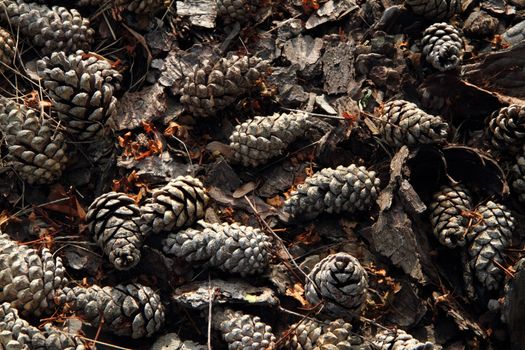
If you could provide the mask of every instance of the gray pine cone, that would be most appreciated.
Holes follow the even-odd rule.
[[[512,186],[514,191],[518,196],[519,201],[525,202],[525,145],[522,155],[518,156],[515,164],[512,168],[512,175],[513,179]]]
[[[415,14],[422,16],[429,20],[435,21],[439,21],[446,20],[450,18],[455,14],[461,12],[461,0],[405,0],[405,4],[408,5]]]
[[[414,338],[409,334],[402,330],[398,329],[397,331],[388,331],[386,330],[379,333],[374,337],[373,344],[380,350],[433,350],[435,345],[430,342],[423,343],[418,340]]]
[[[0,21],[5,25],[9,25],[17,30],[45,55],[58,51],[73,52],[77,50],[89,50],[93,40],[94,30],[90,28],[90,24],[89,20],[82,17],[78,11],[57,6],[49,7],[45,5],[41,5],[33,3],[27,3],[22,0],[0,0]]]
[[[144,238],[140,226],[140,209],[135,204],[133,199],[123,193],[114,192],[110,192],[97,197],[89,207],[87,215],[87,223],[95,241],[108,257],[112,265],[119,270],[127,270],[137,265],[140,260],[141,254],[140,250],[143,244]]]
[[[55,312],[55,298],[58,292],[67,282],[65,275],[65,269],[60,258],[55,256],[46,248],[39,252],[12,240],[5,234],[0,234],[0,302],[7,302],[21,311],[23,315],[39,315]]]
[[[181,103],[195,116],[202,117],[214,116],[217,112],[229,106],[240,96],[247,93],[254,88],[257,80],[266,73],[268,66],[268,62],[254,57],[232,55],[230,58],[221,58],[216,61],[205,60],[201,65],[195,66],[193,74],[185,78],[185,83],[181,91],[182,95],[180,99]]]
[[[419,108],[413,103],[402,100],[396,100],[386,103],[383,107],[382,112],[379,118],[379,132],[382,138],[389,146],[398,148],[404,145],[409,145],[439,143],[445,142],[448,134],[448,124],[438,116],[429,115]]]
[[[197,229],[191,228],[174,233],[170,233],[167,238],[163,240],[163,251],[167,254],[181,258],[190,263],[200,263],[206,266],[215,267],[226,272],[244,275],[254,274],[262,272],[269,266],[269,249],[271,245],[270,239],[259,229],[234,223],[212,224],[200,220],[197,224]]]
[[[301,113],[277,113],[268,117],[256,117],[236,126],[234,131],[230,137],[230,146],[233,151],[233,159],[238,162],[247,167],[251,166],[256,167],[265,163],[272,158],[281,155],[288,145],[304,134],[307,129],[310,125],[307,114]]]
[[[198,344],[192,341],[187,340],[185,341],[181,340],[177,333],[168,333],[162,336],[161,336],[156,339],[154,344],[151,346],[150,350],[208,350],[208,347],[204,345]]]
[[[95,327],[99,326],[103,320],[101,328],[120,336],[130,336],[134,339],[151,336],[163,327],[165,319],[165,309],[158,294],[150,288],[136,283],[131,284],[101,287],[94,285],[86,288],[78,286],[73,288],[63,288],[64,297],[63,301],[67,302],[69,307],[85,320]]]
[[[198,220],[204,217],[204,212],[209,200],[206,190],[200,180],[191,176],[179,176],[162,187],[153,191],[152,197],[141,209],[141,219],[142,223],[141,227],[143,234],[155,233],[159,233],[163,231],[170,231],[194,224]]]
[[[515,154],[521,151],[522,147],[525,143],[525,106],[524,106],[514,104],[507,107],[504,107],[499,110],[494,112],[488,121],[486,132],[495,150],[502,151],[508,151]]]
[[[224,339],[228,345],[228,350],[264,350],[274,348],[276,339],[270,326],[262,322],[259,317],[246,314],[239,311],[234,311],[230,309],[214,308],[212,318],[212,327],[220,331]]]
[[[4,143],[7,147],[8,152],[6,158],[7,162],[23,180],[30,184],[49,184],[57,180],[61,175],[67,161],[65,137],[52,120],[44,114],[40,115],[35,111],[8,99],[0,99],[0,129],[4,137]]]
[[[360,311],[366,300],[368,283],[368,277],[366,272],[357,259],[346,253],[337,253],[328,256],[316,264],[308,276],[305,287],[305,297],[308,302],[315,305],[324,302],[324,306],[321,312],[335,317],[342,316],[349,316],[354,317],[359,316]]]
[[[11,34],[7,31],[0,27],[0,73],[6,71],[6,66],[11,66],[14,60],[16,47],[15,42]]]
[[[469,220],[465,217],[461,215],[463,211],[468,211],[472,209],[472,201],[468,190],[460,184],[449,186],[442,186],[439,191],[433,195],[433,199],[430,208],[430,218],[433,229],[433,233],[440,243],[450,248],[458,246],[464,246],[466,242],[466,237]]]
[[[87,141],[102,136],[106,122],[115,112],[117,99],[112,94],[119,89],[122,76],[112,68],[109,62],[78,50],[76,53],[68,56],[63,52],[55,52],[50,56],[37,62],[38,73],[53,102],[53,107],[61,121],[65,124],[67,131],[81,141]]]
[[[297,190],[285,202],[283,210],[295,219],[309,220],[315,218],[323,212],[332,213],[348,212],[351,213],[361,210],[368,210],[378,196],[380,181],[376,176],[375,172],[366,170],[363,166],[358,167],[352,163],[349,167],[339,166],[336,169],[328,168],[323,169],[307,179],[304,184],[298,186]]]
[[[254,14],[256,10],[258,1],[256,0],[217,0],[217,18],[225,24],[231,24],[237,22],[241,24],[246,23],[250,17],[250,14]]]
[[[463,53],[463,40],[459,31],[455,27],[444,22],[433,24],[424,31],[422,40],[423,52],[426,58],[426,61],[438,70],[443,72],[457,68],[461,64]]]

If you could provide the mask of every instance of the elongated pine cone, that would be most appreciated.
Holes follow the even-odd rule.
[[[512,153],[518,153],[522,148],[525,142],[525,106],[518,105],[514,104],[494,112],[488,120],[488,125],[486,129],[486,132],[494,148],[499,151],[506,150]]]
[[[42,82],[52,100],[54,109],[66,127],[68,132],[81,141],[88,141],[102,136],[106,122],[115,112],[117,99],[113,96],[115,90],[119,90],[122,77],[117,71],[113,69],[108,61],[85,53],[78,50],[75,54],[67,55],[63,52],[55,52],[49,57],[37,61],[38,74],[42,78]]]
[[[461,12],[461,0],[405,0],[405,4],[408,5],[415,14],[422,16],[429,20],[436,21],[446,20],[450,18],[455,14]]]
[[[522,154],[516,158],[516,162],[512,169],[512,178],[513,176],[512,186],[514,191],[518,196],[519,202],[525,202],[525,146],[524,146]]]
[[[470,211],[473,207],[471,198],[467,189],[459,184],[450,186],[442,186],[439,191],[433,195],[433,199],[430,208],[430,218],[433,229],[433,233],[440,243],[450,248],[458,246],[464,246],[466,242],[467,227],[469,221],[461,212]]]
[[[383,107],[382,112],[379,118],[379,132],[382,138],[389,146],[397,148],[406,145],[440,143],[446,141],[448,133],[448,124],[442,120],[439,116],[430,115],[420,109],[413,103],[403,100],[396,100],[386,103]]]
[[[22,36],[26,38],[45,55],[59,51],[63,51],[67,53],[74,52],[77,50],[89,50],[93,40],[94,30],[90,28],[90,23],[88,19],[82,17],[78,11],[74,9],[69,10],[63,7],[55,6],[50,8],[45,5],[41,5],[33,3],[27,3],[22,0],[0,0],[0,21],[4,24],[16,29]]]
[[[135,283],[125,285],[121,284],[114,287],[108,286],[102,287],[95,285],[86,288],[79,286],[72,288],[64,288],[63,292],[68,306],[85,320],[95,327],[101,326],[103,330],[106,330],[120,336],[129,336],[135,339],[151,336],[163,327],[165,320],[165,309],[158,294],[152,288]]]
[[[21,311],[23,315],[34,315],[38,316],[55,312],[55,297],[60,289],[66,284],[65,269],[60,258],[54,256],[48,249],[44,248],[40,252],[12,240],[5,234],[0,234],[0,302],[7,302]]]
[[[448,71],[456,68],[461,64],[463,53],[463,40],[459,31],[455,27],[444,22],[433,24],[424,31],[422,40],[423,52],[426,58],[426,61],[439,71]]]
[[[54,121],[45,115],[40,115],[34,110],[12,101],[5,99],[0,99],[0,129],[4,136],[4,142],[7,147],[7,162],[23,180],[30,184],[50,184],[58,179],[66,165],[67,161],[65,137]]]
[[[0,74],[6,70],[6,66],[11,66],[14,60],[16,47],[15,42],[11,34],[7,31],[0,27]]]
[[[358,316],[367,297],[368,277],[366,272],[357,259],[346,253],[337,253],[328,256],[316,264],[308,276],[305,287],[305,297],[308,302],[315,305],[324,302],[322,312],[333,316],[341,316],[348,315],[354,317]]]
[[[247,93],[254,88],[258,79],[265,74],[268,67],[268,62],[256,57],[240,56],[234,55],[228,58],[221,58],[216,61],[205,60],[201,65],[194,67],[194,71],[192,75],[186,77],[184,86],[181,91],[182,95],[180,100],[194,116],[203,117],[213,116],[219,111],[230,105],[240,96]]]
[[[250,17],[250,14],[254,14],[256,10],[258,1],[256,0],[217,0],[217,18],[225,24],[231,24],[236,22],[243,23],[247,22]]]
[[[283,210],[293,218],[306,220],[313,219],[323,212],[332,213],[348,212],[350,213],[361,210],[368,210],[378,196],[380,181],[376,176],[375,171],[368,171],[365,167],[352,164],[349,166],[339,166],[335,169],[329,168],[325,168],[306,179],[305,183],[298,186],[297,190],[292,193],[291,197],[287,199],[284,205]]]
[[[374,337],[373,344],[380,350],[433,350],[435,345],[430,342],[423,343],[418,340],[414,338],[409,334],[402,330],[398,329],[397,331],[390,331],[386,330],[379,333]]]
[[[233,151],[233,159],[246,167],[250,166],[255,167],[263,164],[275,157],[281,155],[288,145],[304,134],[307,129],[310,125],[308,121],[308,116],[303,113],[275,113],[274,115],[266,117],[261,116],[248,120],[241,124],[236,126],[234,131],[230,137],[230,146]]]
[[[230,309],[214,308],[212,318],[212,327],[220,331],[224,339],[228,345],[228,350],[264,350],[274,348],[276,339],[270,326],[262,322],[259,317],[246,314],[239,311],[234,311]]]
[[[108,257],[112,265],[119,270],[126,270],[136,266],[140,260],[141,254],[140,250],[143,244],[144,236],[141,231],[140,224],[140,209],[135,204],[134,200],[124,193],[110,192],[97,197],[89,208],[87,215],[87,223],[95,241]]]
[[[200,180],[191,176],[179,176],[162,187],[153,191],[151,200],[141,207],[142,229],[143,233],[148,234],[152,232],[157,233],[164,231],[170,231],[194,224],[198,220],[203,218],[205,210],[209,200],[206,190]]]
[[[190,228],[174,233],[170,233],[167,238],[163,240],[163,251],[167,254],[175,256],[191,263],[199,263],[206,266],[215,267],[226,272],[245,275],[263,272],[269,265],[269,250],[271,243],[268,237],[259,229],[234,223],[212,224],[200,220],[196,229]]]

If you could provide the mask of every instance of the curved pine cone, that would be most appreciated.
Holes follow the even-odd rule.
[[[6,66],[11,66],[14,60],[16,47],[15,42],[11,34],[7,31],[0,27],[0,73],[6,71]]]
[[[397,331],[390,331],[386,330],[379,333],[374,337],[373,344],[380,350],[434,350],[434,344],[427,342],[423,343],[418,340],[414,338],[409,334],[402,330],[398,329]]]
[[[340,316],[349,316],[354,317],[359,316],[360,311],[366,300],[368,283],[368,277],[366,272],[357,259],[346,253],[337,253],[328,256],[316,264],[308,276],[305,287],[305,297],[308,302],[315,305],[324,302],[321,312],[337,317]]]
[[[0,98],[0,126],[8,152],[6,158],[7,162],[23,180],[30,184],[49,184],[57,180],[61,175],[67,161],[65,137],[57,128],[56,124],[46,115],[40,115],[35,111],[15,102]]]
[[[235,224],[211,224],[203,221],[199,221],[196,229],[190,228],[174,233],[170,233],[167,238],[163,240],[163,251],[167,254],[175,256],[191,263],[200,263],[206,266],[215,267],[226,272],[245,275],[263,272],[269,265],[269,249],[271,245],[270,239],[260,230],[252,227]]]
[[[499,110],[494,112],[490,118],[488,118],[488,125],[486,129],[486,132],[495,150],[502,151],[508,151],[512,153],[517,153],[521,151],[522,147],[525,143],[525,106],[524,106],[514,104],[507,107],[504,107]]]
[[[231,24],[237,22],[242,24],[248,21],[250,14],[254,14],[256,10],[258,1],[256,0],[217,0],[217,18],[221,20],[225,24]]]
[[[288,145],[304,134],[309,126],[308,117],[305,113],[277,113],[268,117],[256,117],[236,126],[234,131],[230,137],[230,146],[234,153],[232,158],[236,161],[247,167],[249,166],[256,167],[265,163],[272,158],[281,155]]]
[[[378,196],[380,181],[376,176],[375,172],[366,170],[363,166],[358,167],[353,164],[347,167],[339,166],[335,169],[329,168],[325,168],[306,179],[305,183],[299,186],[286,201],[284,205],[283,210],[293,218],[306,220],[315,218],[323,212],[332,213],[348,212],[351,213],[361,210],[368,210]]]
[[[445,142],[448,134],[448,124],[442,120],[439,116],[433,116],[426,113],[420,109],[413,103],[403,100],[396,100],[386,103],[383,107],[382,112],[379,118],[379,132],[383,141],[390,146],[398,148],[404,145],[409,145],[439,143]]]
[[[525,146],[522,154],[516,158],[516,163],[512,168],[512,172],[513,178],[512,187],[514,191],[518,196],[519,201],[525,202]]]
[[[144,238],[141,232],[140,223],[140,210],[135,204],[133,199],[123,193],[114,192],[110,192],[97,197],[89,208],[87,215],[87,224],[98,245],[109,258],[109,260],[114,267],[119,270],[127,270],[137,265],[140,260],[141,254],[140,250],[143,244]]]
[[[439,71],[448,71],[456,68],[461,64],[463,53],[463,40],[459,31],[453,26],[444,22],[442,23],[436,23],[427,28],[424,32],[422,41],[423,53],[426,57],[426,61]]]
[[[416,14],[424,17],[429,20],[436,21],[446,20],[450,18],[455,14],[461,12],[461,0],[405,0],[405,4]]]

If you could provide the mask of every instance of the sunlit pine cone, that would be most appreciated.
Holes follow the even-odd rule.
[[[168,333],[158,337],[149,349],[152,350],[207,350],[209,349],[206,345],[202,345],[189,340],[184,340],[180,339],[179,335],[175,333]]]
[[[351,213],[362,210],[368,210],[378,196],[380,181],[376,176],[375,172],[366,170],[366,167],[353,165],[347,166],[339,166],[335,169],[327,168],[321,170],[306,179],[304,184],[299,185],[297,189],[285,202],[283,210],[295,219],[309,220],[314,218],[323,212],[332,213],[348,212]]]
[[[269,160],[280,155],[285,151],[289,144],[293,142],[304,133],[310,125],[307,114],[303,113],[294,113],[275,113],[274,115],[266,117],[261,116],[248,120],[241,124],[236,126],[230,138],[230,146],[233,151],[233,160],[239,162],[244,166],[248,167],[250,166],[255,167],[264,164]]]
[[[446,20],[450,18],[455,14],[461,12],[461,0],[405,0],[405,4],[416,14],[424,17],[429,20],[435,21],[439,21]]]
[[[515,165],[512,168],[512,174],[513,178],[512,185],[513,190],[518,196],[519,201],[525,202],[525,145],[523,148],[522,154],[517,157]]]
[[[217,19],[221,21],[225,24],[231,24],[237,22],[241,24],[247,22],[250,17],[250,14],[254,14],[257,8],[258,0],[217,0]]]
[[[424,31],[423,38],[421,43],[423,47],[423,53],[426,57],[426,61],[439,71],[448,71],[456,68],[461,64],[463,53],[463,40],[459,31],[455,27],[444,22],[433,24]]]
[[[22,37],[26,37],[29,41],[45,55],[57,51],[74,52],[79,49],[84,50],[89,50],[93,40],[94,30],[90,28],[90,23],[88,19],[82,17],[78,11],[74,9],[70,10],[59,6],[54,6],[50,8],[45,5],[41,5],[34,3],[27,3],[22,0],[0,0],[0,20],[5,26],[9,26],[16,29]]]
[[[433,195],[432,203],[430,205],[430,218],[433,229],[433,233],[440,243],[450,248],[458,246],[464,246],[468,228],[467,228],[469,221],[466,217],[462,215],[462,212],[471,210],[473,206],[469,192],[464,186],[457,184],[450,186],[442,186],[438,192]]]
[[[6,66],[11,66],[14,60],[16,47],[15,42],[11,34],[7,31],[0,27],[0,73],[6,71]]]
[[[212,224],[200,220],[196,227],[169,234],[167,238],[163,240],[163,251],[167,254],[181,258],[190,263],[195,263],[217,268],[226,272],[247,275],[263,272],[269,265],[269,251],[271,244],[270,239],[259,229],[234,223]]]
[[[221,58],[216,61],[205,60],[199,65],[194,67],[194,73],[186,77],[184,85],[181,91],[182,95],[180,99],[182,103],[194,116],[201,117],[213,116],[219,111],[227,107],[237,100],[238,97],[251,91],[256,85],[256,81],[266,74],[268,66],[268,62],[255,57],[233,55],[228,58]]]
[[[366,272],[357,259],[346,253],[337,253],[328,256],[316,264],[308,276],[305,287],[305,297],[308,302],[315,305],[324,302],[322,312],[335,317],[342,316],[349,316],[354,317],[358,316],[366,300],[368,283],[368,277]]]
[[[274,335],[270,326],[262,322],[259,317],[245,314],[239,311],[234,311],[230,309],[214,308],[212,316],[212,327],[220,331],[224,339],[228,345],[228,350],[263,350],[275,348],[276,337]]]
[[[4,143],[7,148],[6,161],[23,180],[30,184],[49,184],[57,180],[61,175],[67,163],[65,136],[58,128],[57,124],[45,114],[41,115],[34,110],[7,99],[0,99],[0,129],[4,137]]]
[[[69,133],[76,137],[80,141],[91,141],[102,136],[105,130],[106,121],[115,113],[117,99],[113,96],[115,91],[119,89],[122,77],[117,71],[113,69],[110,63],[93,55],[79,51],[68,56],[63,52],[55,52],[50,56],[37,61],[38,73],[42,80],[43,86],[47,91],[53,103],[53,108]]]
[[[152,288],[135,283],[125,285],[121,284],[114,287],[110,286],[102,287],[95,285],[86,288],[79,286],[71,288],[64,288],[65,301],[70,309],[76,312],[81,318],[95,327],[101,326],[102,330],[108,331],[120,336],[129,336],[135,339],[145,337],[149,337],[160,330],[163,326],[165,321],[165,309],[158,294]]]
[[[512,153],[517,153],[521,151],[522,147],[525,143],[525,106],[524,106],[514,104],[507,107],[504,107],[499,110],[494,112],[488,121],[486,132],[495,150],[500,151],[508,151]]]
[[[402,100],[397,100],[386,103],[383,107],[379,119],[379,132],[380,136],[385,143],[392,147],[398,148],[405,145],[440,143],[445,142],[448,134],[448,124],[442,120],[439,116],[430,115],[420,109],[413,103]]]
[[[377,348],[379,350],[433,350],[435,345],[430,342],[423,343],[418,340],[414,338],[409,334],[402,330],[398,329],[397,331],[393,331],[385,330],[378,333],[374,338],[373,343]]]

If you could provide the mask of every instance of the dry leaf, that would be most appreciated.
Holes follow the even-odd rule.
[[[302,306],[306,306],[309,304],[304,297],[304,289],[303,285],[299,283],[295,283],[293,287],[294,288],[287,288],[285,292],[286,295],[292,297],[301,303]]]

